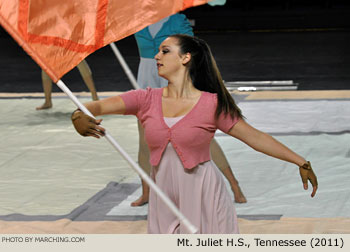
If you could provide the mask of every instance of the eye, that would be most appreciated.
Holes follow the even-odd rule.
[[[162,52],[164,54],[168,53],[170,51],[167,49],[163,49]]]

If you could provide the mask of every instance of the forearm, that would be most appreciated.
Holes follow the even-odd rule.
[[[88,102],[84,104],[89,111],[95,116],[97,116],[109,114],[124,114],[125,112],[125,105],[123,101],[120,96],[113,96],[115,97],[111,97],[104,99],[101,100]]]
[[[245,143],[255,150],[261,152],[265,154],[285,161],[293,163],[299,166],[304,164],[306,161],[304,158],[294,152],[271,136],[265,133],[258,130],[251,126],[242,119],[230,130],[229,134],[237,138]]]
[[[84,103],[84,105],[94,116],[98,116],[102,115],[101,110],[101,106],[100,101],[92,101],[90,102]]]
[[[265,133],[261,132],[259,132],[256,141],[251,147],[255,150],[261,152],[265,154],[285,161],[293,163],[299,166],[303,165],[306,161],[305,159],[293,151],[291,150],[286,146],[271,136]]]

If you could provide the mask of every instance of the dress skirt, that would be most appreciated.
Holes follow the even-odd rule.
[[[169,141],[158,166],[152,167],[151,176],[157,185],[174,203],[189,221],[198,228],[198,233],[204,234],[227,233],[238,233],[238,226],[236,213],[234,205],[226,186],[222,175],[212,160],[200,164],[192,169],[185,169],[182,164],[174,148]],[[148,233],[159,234],[176,234],[189,233],[185,226],[182,225],[177,218],[171,211],[155,193],[151,188],[150,192],[148,218]],[[176,117],[174,118],[163,118],[170,127],[183,117]]]

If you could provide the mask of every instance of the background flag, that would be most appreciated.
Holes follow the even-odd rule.
[[[149,25],[156,22],[165,17],[190,7],[207,3],[210,0],[91,0],[0,0],[0,23],[9,33],[56,83],[62,76],[73,68],[87,56],[98,49],[110,43],[131,35]]]

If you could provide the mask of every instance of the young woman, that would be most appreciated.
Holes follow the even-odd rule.
[[[313,186],[312,197],[316,194],[317,186],[317,180],[309,162],[270,136],[250,126],[244,119],[240,110],[236,105],[224,85],[208,45],[201,39],[186,35],[171,35],[162,43],[156,58],[159,75],[168,80],[168,86],[163,88],[130,91],[118,96],[85,104],[93,115],[116,114],[132,114],[137,116],[145,130],[145,137],[150,150],[150,162],[152,166],[151,176],[155,182],[174,202],[183,214],[199,229],[199,233],[238,233],[237,219],[234,206],[219,170],[211,159],[209,148],[216,129],[220,130],[244,142],[255,150],[280,159],[296,164],[299,168],[304,188],[307,189],[309,179]],[[151,189],[150,195],[148,219],[148,233],[184,233],[188,232]],[[72,120],[76,129],[81,135],[99,137],[104,135],[104,128],[100,126],[101,119],[95,120],[78,110],[72,114]]]
[[[158,74],[155,57],[158,52],[158,49],[161,43],[169,36],[175,34],[185,34],[193,36],[193,31],[190,23],[184,14],[177,13],[159,21],[156,23],[144,28],[135,34],[135,38],[138,46],[140,56],[140,60],[137,77],[137,81],[140,87],[144,89],[148,87],[156,88],[165,87],[168,85],[168,81],[160,76]],[[213,139],[210,146],[211,155],[214,162],[228,181],[231,187],[234,197],[235,202],[240,203],[246,203],[247,201],[240,187],[222,150],[215,139]],[[138,120],[139,138],[139,142],[138,163],[143,170],[149,175],[151,170],[151,166],[149,162],[149,151],[144,138],[144,129]],[[149,202],[149,188],[146,182],[142,180],[142,194],[138,199],[131,203],[131,206],[141,206]]]

